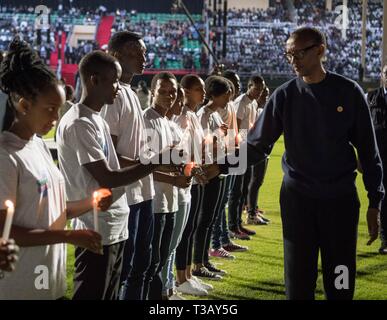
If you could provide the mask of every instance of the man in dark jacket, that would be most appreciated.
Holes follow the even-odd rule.
[[[384,169],[387,168],[387,63],[382,70],[382,86],[379,88],[369,93],[367,97],[370,109],[375,131],[378,146]],[[381,239],[381,246],[379,250],[380,254],[387,254],[387,199],[382,202],[380,217],[381,223],[380,235]],[[387,178],[385,173],[383,181],[384,186],[387,186]]]
[[[248,134],[247,156],[249,164],[259,163],[269,155],[277,139],[283,134],[285,147],[282,163],[284,177],[280,195],[280,202],[284,242],[285,284],[287,299],[313,299],[318,273],[318,256],[321,251],[323,279],[325,292],[327,299],[352,299],[355,287],[357,231],[360,205],[355,184],[357,163],[355,149],[363,166],[363,180],[368,193],[369,202],[367,216],[370,244],[378,238],[378,217],[384,195],[382,164],[376,143],[375,135],[367,103],[362,89],[353,81],[337,74],[325,70],[323,64],[326,48],[326,38],[319,30],[306,27],[294,31],[286,43],[285,57],[296,72],[297,77],[277,88],[266,105],[264,111]]]

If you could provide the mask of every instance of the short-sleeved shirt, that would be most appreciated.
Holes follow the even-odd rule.
[[[255,122],[257,117],[256,112],[257,114],[257,104],[256,100],[251,100],[246,93],[241,95],[234,101],[237,118],[241,121],[239,129],[249,130],[253,126]]]
[[[203,129],[205,135],[209,135],[207,134],[213,135],[217,137],[221,147],[225,152],[225,145],[224,134],[220,128],[224,122],[218,112],[212,110],[208,107],[204,105],[197,113],[200,123]],[[219,152],[218,155],[219,157]]]
[[[28,141],[21,139],[12,133],[5,131],[0,136],[0,203],[2,208],[5,200],[11,200],[15,206],[13,225],[29,229],[64,230],[66,226],[66,198],[64,178],[55,165],[48,149],[40,137],[34,136]],[[7,299],[57,299],[64,296],[66,288],[66,244],[60,244],[25,247],[20,247],[19,259],[14,272],[5,273],[5,278],[0,280],[0,300]],[[35,287],[35,280],[43,271],[48,273],[48,289],[40,289]]]
[[[117,97],[112,105],[105,106],[101,111],[101,115],[109,125],[111,135],[117,136],[117,153],[130,159],[137,160],[143,152],[146,140],[144,119],[139,101],[136,95],[133,91],[130,85],[121,82],[121,89]],[[126,191],[129,206],[145,201],[153,199],[154,195],[153,175],[151,174],[127,186]]]
[[[150,141],[148,145],[154,152],[158,153],[163,149],[173,145],[173,138],[168,118],[159,114],[152,106],[144,111],[144,115],[145,125],[147,129],[147,137]],[[177,212],[178,208],[178,192],[177,187],[167,183],[161,182],[154,180],[155,195],[153,205],[153,211],[156,213],[168,213]]]
[[[120,168],[118,160],[110,134],[108,125],[98,112],[94,111],[83,104],[76,104],[64,115],[59,124],[57,132],[58,156],[61,170],[65,178],[66,184],[66,191],[68,200],[74,201],[86,198],[92,196],[93,192],[100,187],[97,181],[88,171],[84,165],[90,163],[102,160],[106,161],[110,169],[115,170]],[[102,241],[103,245],[110,245],[127,239],[128,235],[127,225],[129,210],[124,188],[113,189],[113,203],[106,212],[99,212],[98,216],[99,220],[99,232],[102,236]],[[85,229],[93,229],[94,225],[92,210],[72,220],[72,224],[73,228],[78,230]]]
[[[174,122],[176,122],[183,131],[183,135],[189,125],[189,129],[188,129],[190,136],[189,143],[191,147],[191,156],[193,161],[198,164],[202,163],[203,156],[202,153],[202,145],[204,137],[204,133],[198,117],[194,111],[190,110],[187,106],[183,106],[181,114],[172,118]],[[193,180],[192,185],[199,184],[194,178]]]
[[[182,141],[185,131],[182,130],[177,123],[172,120],[169,120],[170,127],[172,135],[174,145],[177,145]],[[191,184],[189,187],[185,188],[178,188],[178,203],[180,204],[189,203],[191,200],[191,192],[190,194],[191,188]]]

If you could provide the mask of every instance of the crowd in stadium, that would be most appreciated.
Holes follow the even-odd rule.
[[[313,25],[321,27],[327,35],[328,43],[327,68],[354,79],[359,79],[360,65],[361,31],[361,1],[349,1],[349,23],[345,39],[342,38],[342,32],[337,26],[340,11],[335,11],[336,6],[342,5],[342,1],[333,1],[332,11],[327,10],[323,0],[316,1],[294,1],[295,8],[293,12],[285,9],[283,3],[276,3],[276,6],[264,11],[260,9],[229,10],[228,19],[227,61],[228,65],[236,65],[239,72],[245,72],[253,70],[259,73],[271,76],[290,75],[291,71],[285,59],[278,59],[283,53],[282,46],[290,32],[298,26],[303,25]],[[369,78],[376,79],[380,73],[380,59],[382,12],[382,1],[369,1],[368,7],[366,66],[365,75]]]
[[[291,70],[285,60],[278,60],[277,57],[282,55],[282,45],[291,31],[300,25],[319,25],[326,33],[328,38],[328,55],[326,64],[329,69],[346,75],[354,79],[360,78],[361,17],[361,4],[357,1],[349,1],[349,24],[346,33],[346,39],[342,39],[342,32],[337,26],[339,12],[334,10],[342,2],[333,0],[331,12],[325,8],[325,1],[319,0],[312,3],[308,1],[294,1],[294,11],[287,9],[284,2],[275,2],[267,9],[246,9],[242,10],[230,9],[228,13],[228,29],[226,65],[235,69],[242,74],[252,70],[271,77],[291,75]],[[116,10],[112,32],[128,29],[146,34],[144,39],[148,49],[147,67],[151,69],[169,69],[206,70],[209,65],[208,53],[203,49],[196,31],[186,19],[167,14],[148,16],[124,10]],[[83,24],[98,24],[102,15],[107,14],[106,7],[92,10],[60,7],[53,12],[56,16],[49,32],[42,32],[40,43],[36,45],[36,35],[34,31],[34,19],[20,21],[20,14],[27,13],[32,14],[33,7],[20,7],[16,8],[2,7],[0,15],[0,50],[4,51],[14,35],[19,34],[30,43],[35,43],[35,49],[39,51],[42,57],[49,61],[51,52],[55,50],[55,34],[59,29],[69,34],[75,21],[79,21]],[[365,76],[375,80],[379,75],[382,14],[381,1],[370,1],[368,10],[366,64]],[[78,63],[83,54],[90,52],[90,47],[95,48],[99,46],[96,42],[83,42],[74,48],[66,44],[65,63]],[[195,18],[198,29],[204,34],[204,26],[199,15]],[[5,13],[17,13],[10,19],[5,17]]]

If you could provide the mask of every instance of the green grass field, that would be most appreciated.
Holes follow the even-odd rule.
[[[242,253],[236,253],[236,260],[227,261],[217,258],[213,260],[216,265],[228,271],[228,275],[218,282],[212,282],[214,289],[206,299],[250,299],[264,299],[281,300],[285,299],[283,272],[283,254],[281,220],[279,210],[279,192],[283,174],[280,163],[284,148],[282,139],[277,142],[270,159],[269,165],[264,184],[260,192],[260,205],[267,213],[267,217],[272,220],[269,226],[259,226],[251,227],[258,232],[250,241],[242,241],[238,243],[249,246],[249,251]],[[379,241],[375,242],[371,247],[366,246],[367,238],[367,229],[365,217],[365,213],[368,203],[360,174],[357,183],[362,206],[359,227],[358,252],[357,258],[358,264],[357,282],[355,295],[355,299],[387,299],[387,257],[378,255]],[[72,292],[73,256],[73,248],[69,245],[68,256],[68,289],[67,296],[71,297]],[[316,299],[324,299],[321,274],[319,274]]]

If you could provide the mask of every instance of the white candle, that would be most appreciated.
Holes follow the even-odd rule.
[[[14,213],[14,205],[12,201],[8,200],[4,202],[7,208],[6,220],[5,221],[2,238],[4,239],[2,240],[8,240],[9,238],[10,233],[13,219]]]
[[[99,194],[96,190],[93,194],[93,210],[94,226],[94,230],[95,232],[99,232],[98,217],[98,200]]]

